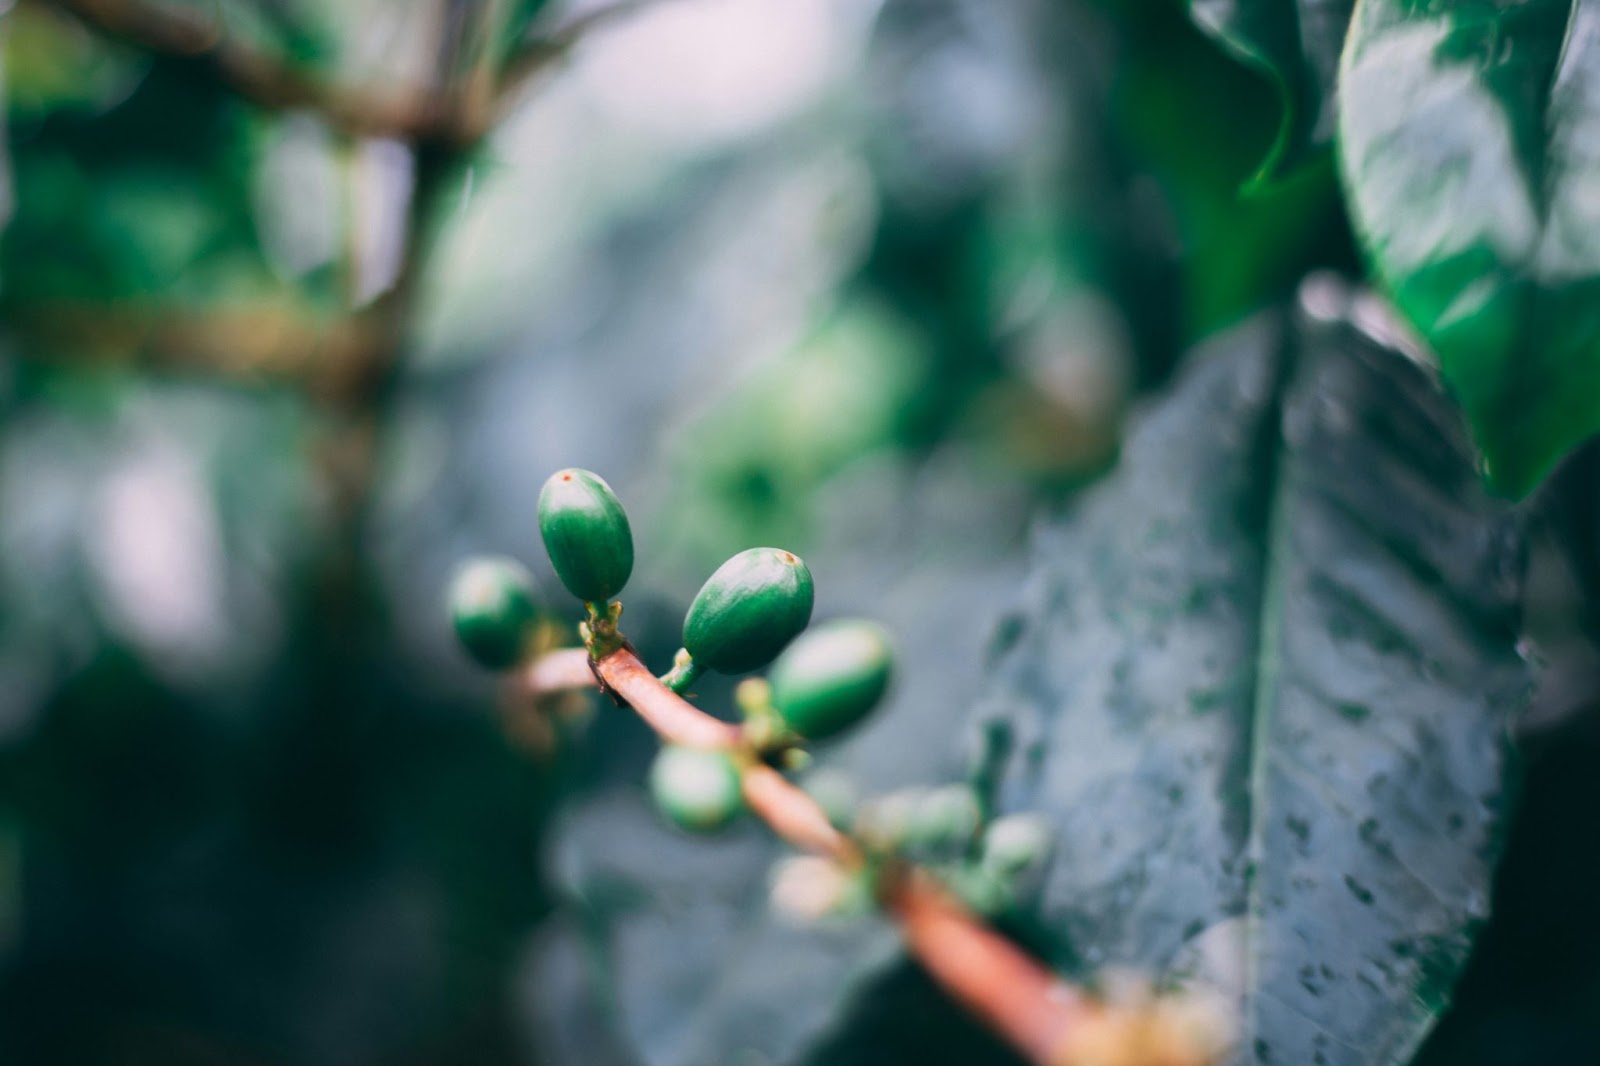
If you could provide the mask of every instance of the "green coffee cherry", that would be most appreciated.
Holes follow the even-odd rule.
[[[802,560],[792,553],[776,548],[751,548],[729,559],[705,583],[689,609],[684,625],[683,645],[698,666],[729,674],[745,673],[765,665],[805,628],[810,619],[814,598],[813,578]]]
[[[741,775],[728,753],[718,750],[666,745],[658,755],[649,774],[649,786],[657,808],[669,819],[682,828],[694,832],[708,832],[727,826],[743,809]]]
[[[877,625],[866,621],[850,620],[827,623],[801,635],[778,659],[770,673],[771,703],[791,730],[810,741],[834,736],[858,722],[878,704],[890,683],[892,652],[886,633]]]
[[[555,472],[544,484],[538,501],[538,516],[541,535],[557,575],[571,593],[585,602],[604,604],[621,591],[630,576],[635,556],[630,524],[623,507],[607,483],[593,472],[572,468]]]
[[[470,561],[458,570],[450,585],[448,600],[454,630],[461,644],[475,661],[488,669],[501,670],[515,665],[523,655],[537,612],[534,602],[532,578],[521,564],[508,558],[486,557]]]

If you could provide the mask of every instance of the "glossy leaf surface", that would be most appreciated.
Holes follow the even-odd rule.
[[[1495,482],[1509,493],[1524,494],[1573,446],[1600,427],[1600,5],[1589,0],[1502,5],[1475,2],[1441,7],[1397,0],[1367,0],[1358,9],[1343,60],[1339,124],[1344,175],[1354,217],[1372,257],[1401,307],[1437,351],[1446,377],[1462,400]]]
[[[1335,93],[1338,59],[1355,0],[1191,0],[1190,9],[1194,22],[1241,59],[1272,79],[1281,94],[1284,112],[1277,139],[1260,173],[1261,178],[1275,177],[1296,167],[1332,143],[1336,122]]]
[[[1241,1004],[1238,1062],[1365,1066],[1407,1062],[1445,1005],[1487,908],[1507,791],[1506,730],[1528,680],[1513,641],[1521,561],[1516,530],[1480,486],[1456,409],[1422,369],[1337,317],[1344,295],[1333,283],[1312,282],[1302,301],[1319,313],[1289,327],[1261,319],[1211,345],[1171,398],[1134,431],[1116,477],[1040,537],[1038,573],[997,665],[991,707],[1013,720],[1021,745],[1006,778],[1008,808],[1043,811],[1056,823],[1056,856],[1045,884],[1042,919],[1069,941],[1087,968],[1129,967],[1154,977],[1200,976],[1236,990]]]

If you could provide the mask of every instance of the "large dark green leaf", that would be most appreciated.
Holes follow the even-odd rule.
[[[1284,112],[1277,139],[1261,171],[1262,177],[1272,177],[1303,163],[1310,155],[1332,143],[1335,126],[1335,87],[1338,59],[1355,0],[1190,0],[1191,14],[1196,23],[1235,54],[1271,78],[1280,90]]]
[[[1478,2],[1442,6],[1393,0],[1368,0],[1359,7],[1343,60],[1339,126],[1345,175],[1355,218],[1376,264],[1402,308],[1439,352],[1446,377],[1462,398],[1494,480],[1510,492],[1525,493],[1571,447],[1600,427],[1600,154],[1600,5],[1588,0],[1540,0],[1512,5]]]
[[[1130,967],[1158,977],[1200,970],[1239,987],[1243,1003],[1239,1062],[1370,1066],[1406,1062],[1443,1007],[1485,913],[1506,798],[1506,727],[1527,683],[1513,636],[1521,567],[1520,536],[1481,488],[1457,413],[1424,371],[1342,319],[1343,292],[1331,282],[1312,282],[1297,322],[1258,319],[1201,353],[1174,394],[1133,432],[1117,476],[1040,536],[1037,575],[995,670],[991,709],[1012,719],[1023,744],[1005,780],[1007,806],[1046,811],[1058,829],[1058,852],[1044,888],[1043,916],[1091,967]]]

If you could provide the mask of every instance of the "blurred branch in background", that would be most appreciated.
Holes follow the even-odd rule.
[[[526,83],[564,56],[590,32],[613,21],[643,11],[663,0],[614,0],[610,3],[598,5],[543,34],[533,35],[511,53],[499,78],[498,95],[501,107],[506,106]]]
[[[216,22],[141,0],[35,0],[68,11],[95,28],[135,48],[160,55],[188,58],[205,62],[238,94],[261,106],[281,110],[300,108],[314,110],[335,128],[352,135],[406,138],[453,136],[455,116],[448,103],[421,93],[398,94],[395,90],[374,90],[336,85],[280,59],[236,41]]]
[[[650,0],[616,0],[547,30],[533,34],[514,49],[503,72],[463,91],[443,93],[422,89],[374,88],[341,84],[316,75],[291,60],[276,56],[234,38],[219,21],[172,9],[154,0],[29,0],[69,12],[87,24],[127,44],[150,53],[205,61],[234,92],[254,103],[275,110],[307,109],[315,112],[333,128],[351,136],[392,138],[411,142],[426,141],[467,148],[479,142],[503,114],[506,105],[526,82],[566,55],[586,33],[604,23],[649,6]],[[293,19],[275,2],[257,4],[283,36],[293,35]],[[445,5],[477,21],[488,5],[473,2]]]

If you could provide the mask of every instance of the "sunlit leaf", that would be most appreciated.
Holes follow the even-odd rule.
[[[1463,403],[1493,480],[1507,493],[1526,494],[1571,447],[1600,428],[1600,5],[1590,0],[1544,0],[1508,6],[1486,2],[1437,5],[1398,0],[1368,0],[1360,5],[1343,60],[1339,124],[1345,180],[1355,219],[1374,262],[1401,307],[1438,353],[1445,375]]]
[[[1331,146],[1335,130],[1335,87],[1338,59],[1355,0],[1190,0],[1190,10],[1194,21],[1236,55],[1272,80],[1279,92],[1284,110],[1277,139],[1261,170],[1261,178],[1274,178],[1303,164],[1317,152]]]

